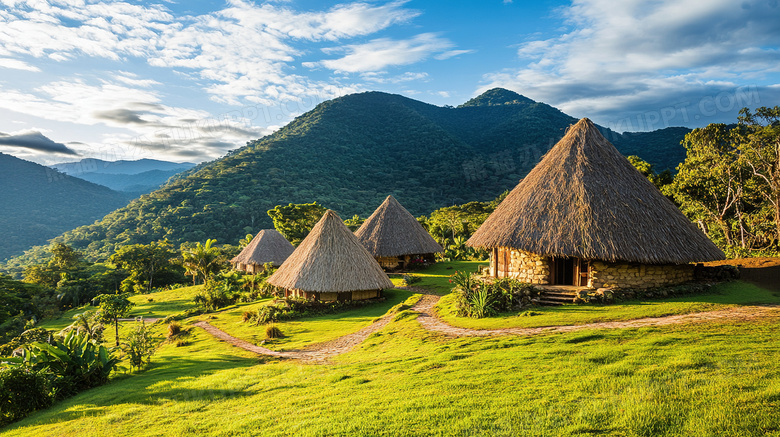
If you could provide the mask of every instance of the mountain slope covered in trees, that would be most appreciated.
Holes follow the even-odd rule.
[[[43,244],[48,240],[66,231],[85,224],[93,222],[109,212],[126,204],[129,199],[124,194],[113,191],[105,187],[66,175],[50,168],[9,155],[0,153],[0,203],[2,210],[0,217],[0,260],[19,254],[33,245]]]
[[[476,200],[490,200],[515,185],[562,136],[575,119],[548,105],[531,100],[511,91],[495,89],[456,108],[435,106],[401,96],[377,92],[354,94],[324,102],[273,134],[249,143],[220,159],[194,168],[174,178],[161,188],[108,215],[101,221],[66,233],[57,239],[84,251],[93,259],[106,257],[120,245],[148,242],[165,238],[174,243],[215,238],[222,243],[232,243],[248,234],[273,225],[266,211],[279,204],[317,202],[336,210],[344,217],[370,214],[390,193],[415,215],[427,214],[439,207]],[[604,130],[608,136],[623,153],[642,156],[658,168],[673,167],[685,157],[680,142],[685,132],[663,131],[641,134],[656,145],[651,151],[635,138]]]

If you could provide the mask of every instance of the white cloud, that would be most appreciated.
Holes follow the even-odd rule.
[[[39,68],[20,60],[8,58],[0,58],[0,67],[4,68],[21,70],[34,72],[38,72],[42,71]]]
[[[457,56],[464,54],[474,53],[476,51],[472,50],[452,50],[439,54],[433,57],[437,60],[444,60]]]
[[[553,39],[526,41],[518,50],[518,56],[529,63],[519,70],[508,70],[487,74],[481,90],[501,86],[513,89],[530,97],[554,105],[573,115],[590,117],[605,122],[630,114],[656,110],[663,107],[697,101],[722,92],[732,92],[741,84],[770,80],[780,64],[780,27],[776,26],[780,10],[776,2],[715,0],[704,2],[696,0],[665,0],[650,2],[635,0],[616,2],[609,0],[575,0],[571,6],[561,11],[571,30]],[[735,118],[732,111],[722,117]]]
[[[119,61],[127,57],[144,58],[151,66],[180,69],[192,73],[195,79],[206,81],[205,90],[217,102],[239,105],[244,101],[269,104],[281,100],[300,100],[312,95],[334,97],[333,85],[292,73],[294,62],[305,52],[293,44],[297,41],[334,41],[368,35],[396,24],[407,22],[421,13],[405,7],[406,1],[394,1],[382,4],[360,2],[338,5],[324,11],[302,12],[291,9],[286,5],[264,4],[260,5],[240,0],[231,0],[224,9],[199,16],[174,17],[164,5],[134,5],[118,1],[90,3],[55,0],[50,3],[29,0],[9,3],[6,11],[0,11],[0,55],[12,60],[5,64],[23,68],[25,64],[12,59],[14,55],[23,55],[63,62],[83,56],[96,57]],[[120,78],[125,84],[147,88],[156,82],[138,82],[130,76]]]
[[[343,58],[320,61],[318,64],[335,71],[349,73],[379,71],[391,66],[407,65],[427,59],[435,53],[446,51],[454,46],[452,42],[433,33],[423,33],[409,39],[401,40],[395,40],[387,38],[376,39],[367,43],[348,45],[340,49],[331,49],[331,51],[342,50],[348,52]]]

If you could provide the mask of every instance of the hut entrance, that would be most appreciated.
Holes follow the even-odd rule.
[[[589,261],[577,258],[551,258],[550,285],[587,286],[590,270]]]

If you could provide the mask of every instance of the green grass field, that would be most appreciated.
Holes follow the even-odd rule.
[[[509,436],[780,436],[780,364],[778,364],[780,317],[751,321],[725,321],[635,329],[591,330],[531,337],[449,338],[423,330],[412,312],[403,312],[351,352],[334,358],[332,364],[316,365],[260,357],[211,338],[202,330],[193,328],[189,346],[162,345],[147,370],[134,374],[119,373],[108,385],[84,392],[3,430],[7,436],[266,435],[327,436],[395,435],[468,436],[494,435]],[[577,307],[583,310],[582,320],[593,321],[614,309],[625,317],[657,311],[660,304],[673,309],[701,305],[723,306],[776,301],[778,297],[740,282],[725,285],[717,294],[605,307],[589,306],[552,308],[541,317],[569,319]],[[353,332],[409,294],[401,291],[391,299],[342,321],[332,315],[294,321],[309,332],[289,332],[302,345],[325,341],[336,332]],[[426,274],[427,285],[445,292],[447,276],[455,271],[440,264]],[[227,327],[248,305],[227,309],[209,322]],[[278,343],[276,347],[291,348],[293,343]],[[233,326],[235,335],[250,335]],[[496,323],[511,317],[484,319]]]

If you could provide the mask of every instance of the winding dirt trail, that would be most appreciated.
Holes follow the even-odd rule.
[[[438,317],[434,309],[441,296],[431,294],[419,289],[414,289],[415,292],[423,293],[422,297],[410,310],[419,313],[418,320],[424,329],[452,337],[499,336],[507,335],[528,336],[557,333],[562,333],[592,329],[618,329],[657,326],[725,320],[749,321],[769,317],[780,317],[780,305],[744,306],[712,311],[660,317],[651,317],[624,321],[602,322],[577,325],[567,325],[532,328],[508,328],[489,330],[481,330],[455,327],[448,324]],[[346,335],[331,341],[314,345],[310,349],[280,352],[271,350],[232,336],[205,321],[201,321],[193,324],[203,329],[216,338],[256,354],[285,358],[296,359],[314,364],[325,364],[332,357],[345,353],[364,341],[369,335],[385,327],[396,314],[390,314],[383,317],[372,324],[355,333]]]
[[[555,333],[562,333],[592,329],[616,329],[633,328],[725,320],[752,320],[774,316],[780,317],[780,305],[744,306],[712,311],[657,317],[652,317],[623,321],[601,322],[577,325],[566,325],[531,328],[508,328],[489,330],[480,330],[455,327],[446,323],[435,314],[434,308],[440,297],[432,295],[424,295],[418,304],[412,308],[420,313],[418,320],[425,329],[453,337],[510,335],[527,336]]]
[[[202,328],[217,339],[227,342],[235,346],[257,354],[283,358],[297,359],[302,361],[320,364],[327,363],[331,357],[345,353],[364,341],[370,335],[386,326],[395,314],[385,316],[357,332],[337,338],[328,342],[316,344],[309,349],[286,351],[282,352],[255,345],[244,340],[234,337],[205,321],[199,321],[193,325]]]

